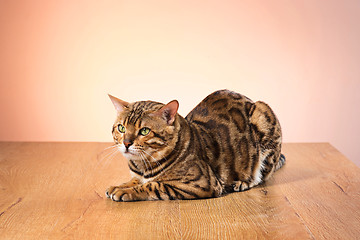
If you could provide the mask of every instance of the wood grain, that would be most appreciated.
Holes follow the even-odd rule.
[[[360,169],[330,145],[325,143],[309,144],[284,144],[284,151],[288,163],[265,184],[243,193],[234,193],[215,199],[184,201],[163,201],[119,203],[106,199],[104,192],[108,186],[127,181],[130,177],[125,159],[109,150],[99,154],[110,143],[10,143],[2,142],[0,146],[0,239],[187,239],[360,239]]]

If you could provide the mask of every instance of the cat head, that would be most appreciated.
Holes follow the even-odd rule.
[[[118,145],[121,152],[128,160],[139,160],[146,159],[150,161],[157,161],[164,158],[167,154],[171,152],[173,146],[177,139],[177,131],[178,127],[177,120],[178,116],[177,112],[179,105],[178,101],[174,100],[165,105],[161,103],[150,101],[142,101],[131,103],[126,102],[110,95],[109,96],[114,105],[117,112],[117,117],[113,126],[112,135],[113,133],[114,142]]]

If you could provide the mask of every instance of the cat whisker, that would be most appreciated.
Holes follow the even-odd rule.
[[[106,148],[101,152],[99,153],[97,157],[98,161],[97,168],[100,163],[103,163],[104,166],[108,166],[111,161],[115,158],[118,158],[123,159],[121,158],[121,154],[118,143],[114,145]]]
[[[114,151],[106,156],[103,160],[105,160],[104,162],[104,166],[106,166],[107,167],[113,160],[114,159],[119,155],[117,154],[121,154],[119,152],[115,150],[116,151]]]
[[[119,146],[119,144],[114,144],[110,146],[105,148],[103,151],[105,151],[109,149],[116,148],[120,147]]]
[[[98,154],[97,159],[101,161],[106,159],[114,153],[118,151],[118,149],[114,148],[109,148],[102,151],[102,152]]]
[[[146,170],[150,170],[147,166],[148,163],[151,169],[152,172],[153,170],[153,169],[150,163],[142,152],[139,152],[141,158],[145,165]]]
[[[160,155],[161,159],[165,159],[167,162],[167,158],[163,155],[165,154],[161,154],[158,152],[159,156]],[[156,162],[158,165],[159,167],[160,165],[159,161],[156,161]]]
[[[151,163],[145,155],[143,154],[144,150],[143,151],[142,147],[138,147],[140,146],[137,147],[133,149],[136,150],[140,157],[141,157],[141,161],[142,160],[147,171],[149,170],[153,171],[153,168]]]
[[[144,150],[141,151],[144,153],[145,153],[153,159],[153,160],[157,165],[159,168],[161,166],[159,162],[150,154]]]
[[[100,152],[97,156],[97,159],[100,160],[107,156],[108,154],[109,156],[112,152],[118,150],[118,144],[114,144],[114,145],[107,147]],[[109,154],[108,150],[112,150],[114,151],[109,151],[111,152]]]

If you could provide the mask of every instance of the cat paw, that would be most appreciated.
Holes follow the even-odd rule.
[[[131,194],[126,191],[124,191],[124,189],[117,187],[111,186],[111,188],[110,186],[106,192],[106,196],[114,201],[118,202],[125,201],[133,201]]]
[[[252,187],[251,184],[248,183],[243,181],[238,181],[234,183],[233,186],[233,190],[236,192],[240,192],[245,191],[251,188]]]
[[[111,194],[115,189],[116,188],[118,187],[112,186],[108,188],[105,193],[107,197],[107,198],[111,198]]]

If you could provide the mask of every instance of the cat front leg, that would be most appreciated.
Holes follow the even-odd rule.
[[[108,196],[115,201],[131,201],[154,200],[164,200],[187,199],[194,199],[215,197],[219,197],[223,191],[223,185],[216,176],[209,165],[202,161],[198,160],[197,162],[185,162],[170,171],[168,171],[165,177],[156,179],[159,181],[150,181],[146,183],[129,188],[117,188],[109,189]]]
[[[123,202],[132,201],[157,200],[165,200],[188,199],[194,199],[215,197],[219,197],[222,191],[218,186],[218,188],[210,186],[205,187],[196,184],[192,184],[180,182],[175,182],[172,181],[168,182],[150,182],[130,188],[122,189],[118,188],[114,188],[113,191],[108,193],[110,198],[114,201],[125,201]]]
[[[166,198],[163,193],[164,192],[159,189],[164,185],[157,182],[149,182],[142,185],[135,186],[131,188],[123,189],[119,188],[115,188],[108,192],[109,198],[110,198],[114,201],[120,202],[121,201],[127,202],[128,201],[154,200],[164,199]]]

